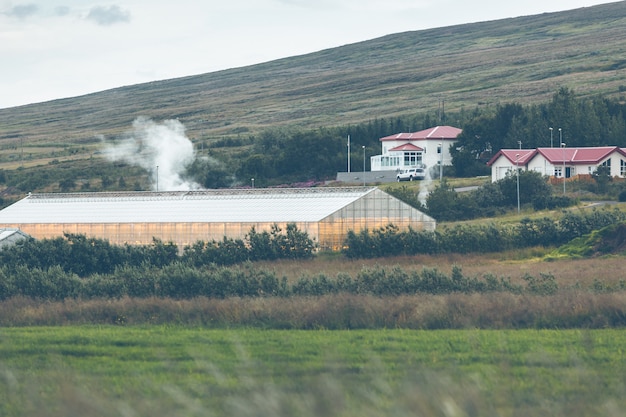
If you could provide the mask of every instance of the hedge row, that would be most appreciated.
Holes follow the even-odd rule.
[[[457,225],[449,228],[443,227],[434,232],[409,230],[400,232],[397,227],[392,225],[371,231],[365,229],[359,233],[349,232],[343,253],[350,258],[368,258],[401,255],[454,253],[484,253],[537,246],[551,247],[560,245],[598,229],[626,220],[626,214],[616,208],[576,212],[566,211],[557,220],[546,217],[538,219],[525,218],[517,225],[486,224],[476,225]]]
[[[139,266],[159,268],[178,262],[193,266],[214,264],[221,265],[232,265],[250,260],[307,259],[313,256],[315,245],[306,232],[299,231],[295,224],[288,224],[284,231],[274,224],[270,232],[257,232],[253,227],[244,239],[225,238],[221,241],[198,241],[194,245],[184,248],[182,256],[176,245],[155,239],[151,245],[141,246],[110,244],[107,240],[89,238],[84,235],[67,234],[63,237],[39,240],[31,239],[20,241],[16,245],[0,250],[0,265],[12,267],[26,266],[43,270],[59,265],[62,271],[84,277],[96,274],[111,274],[118,268],[124,266]]]
[[[392,296],[422,294],[476,293],[503,292],[518,294],[550,295],[557,292],[558,287],[553,276],[549,274],[542,274],[538,277],[527,275],[523,277],[524,285],[513,284],[509,279],[486,274],[482,277],[469,277],[464,275],[459,267],[454,267],[450,276],[435,269],[424,268],[421,272],[407,272],[397,267],[388,269],[380,267],[362,269],[354,278],[342,272],[334,278],[321,274],[314,276],[303,276],[290,285],[285,277],[279,279],[275,273],[253,267],[250,263],[237,267],[217,267],[196,268],[178,262],[161,268],[123,267],[108,275],[95,274],[87,278],[80,278],[76,274],[64,272],[58,265],[45,270],[23,266],[16,268],[0,267],[0,300],[19,296],[48,300],[107,298],[112,299],[124,297],[190,299],[197,297],[211,298],[317,296],[342,293],[359,295]],[[613,289],[603,286],[601,291],[606,292]]]

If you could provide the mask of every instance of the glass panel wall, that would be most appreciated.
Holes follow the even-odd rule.
[[[221,241],[226,236],[233,239],[244,239],[253,226],[257,232],[270,232],[274,223],[284,231],[288,222],[247,223],[103,223],[69,224],[2,224],[0,227],[18,228],[23,232],[37,239],[59,237],[65,233],[84,234],[90,237],[105,239],[115,244],[150,245],[155,237],[165,242],[173,242],[181,249],[198,241]],[[305,232],[324,250],[336,250],[341,249],[349,230],[358,232],[367,229],[371,231],[392,224],[404,231],[410,227],[416,230],[435,230],[435,221],[419,211],[379,190],[375,190],[317,222],[295,222],[299,230]]]

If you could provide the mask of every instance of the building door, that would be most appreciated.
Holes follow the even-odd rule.
[[[566,167],[565,170],[565,178],[570,178],[571,176],[571,167]]]

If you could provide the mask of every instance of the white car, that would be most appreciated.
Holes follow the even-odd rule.
[[[398,173],[396,178],[398,182],[403,181],[423,180],[425,177],[425,170],[422,168],[411,168],[402,171]]]

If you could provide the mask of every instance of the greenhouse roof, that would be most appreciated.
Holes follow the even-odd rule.
[[[189,223],[203,222],[207,223],[224,222],[254,223],[267,222],[317,222],[377,189],[374,187],[342,187],[338,188],[277,189],[240,189],[162,192],[131,192],[32,194],[0,211],[0,224],[55,223]]]
[[[19,235],[24,236],[22,237],[27,237],[27,235],[23,233],[18,229],[10,228],[0,228],[0,242],[1,242],[12,237],[12,236]]]

